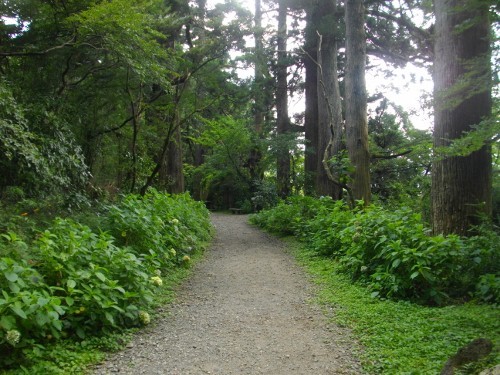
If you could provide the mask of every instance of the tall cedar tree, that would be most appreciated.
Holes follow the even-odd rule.
[[[435,113],[434,144],[435,148],[447,146],[454,140],[460,137],[491,112],[490,42],[489,40],[490,26],[488,15],[488,1],[444,0],[436,0],[434,4],[436,20],[435,29],[434,93],[435,99]],[[491,194],[492,170],[491,147],[485,146],[479,150],[466,156],[443,157],[434,163],[432,174],[432,225],[435,233],[447,233],[466,234],[471,226],[478,223],[478,216],[482,214],[491,215]]]
[[[278,58],[277,65],[277,82],[276,99],[277,121],[277,132],[278,136],[286,136],[290,130],[290,122],[288,114],[287,64],[287,8],[286,1],[282,0],[279,3],[278,17],[277,54]],[[287,146],[279,146],[277,158],[277,175],[278,191],[281,197],[286,198],[291,192],[290,180],[291,160],[290,153]]]
[[[305,52],[304,56],[305,78],[305,115],[304,113],[305,147],[304,164],[305,180],[304,189],[306,194],[314,194],[315,190],[315,184],[317,172],[318,158],[318,81],[317,53],[318,43],[317,27],[321,15],[317,7],[311,5],[306,7]]]
[[[335,199],[341,199],[342,187],[333,181],[333,176],[329,171],[328,163],[331,158],[337,156],[342,146],[342,109],[340,92],[337,73],[337,41],[338,36],[336,30],[338,30],[336,16],[337,0],[320,0],[318,8],[323,17],[322,22],[328,21],[328,30],[324,27],[317,32],[320,39],[317,52],[318,62],[318,110],[318,157],[316,191],[319,195],[331,196]]]
[[[365,79],[366,40],[364,28],[364,8],[362,0],[347,0],[345,12],[346,34],[346,76],[345,80],[346,124],[346,142],[350,161],[355,170],[352,174],[351,189],[353,198],[357,200],[364,200],[365,204],[369,204],[371,198],[370,187],[370,157],[368,145],[367,106],[366,84]]]

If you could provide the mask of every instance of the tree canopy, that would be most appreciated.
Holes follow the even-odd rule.
[[[256,1],[251,11],[233,1],[208,6],[206,1],[143,0],[75,1],[10,0],[2,2],[0,29],[0,149],[2,153],[0,191],[5,198],[12,188],[21,188],[24,196],[37,197],[63,193],[67,199],[90,199],[118,192],[144,192],[151,186],[174,193],[189,191],[195,198],[211,202],[214,208],[243,207],[249,211],[257,208],[252,202],[273,190],[270,197],[294,194],[328,195],[353,202],[357,199],[395,201],[404,197],[419,196],[419,207],[429,211],[430,181],[435,165],[445,158],[468,154],[498,140],[497,97],[494,93],[492,110],[468,125],[467,134],[459,133],[452,143],[430,145],[430,133],[414,129],[400,103],[389,103],[382,92],[367,93],[360,75],[373,68],[372,59],[384,60],[388,69],[415,64],[432,69],[441,52],[433,46],[436,12],[427,2],[336,1]],[[442,96],[448,106],[456,106],[466,91],[491,90],[493,86],[475,78],[477,60],[470,59],[468,73]],[[495,7],[483,3],[488,33],[496,33]],[[465,33],[479,20],[466,18],[455,26]],[[491,58],[481,76],[491,78],[498,68]],[[299,97],[305,98],[305,112],[293,107]],[[364,144],[363,159],[353,155],[360,142]],[[361,120],[363,131],[354,134],[350,129]],[[353,50],[354,43],[363,43],[365,49]],[[490,52],[496,48],[494,37],[487,48]],[[465,5],[466,11],[475,11],[475,4]],[[362,101],[368,102],[369,112],[363,109]],[[357,67],[352,64],[362,61],[367,63]],[[499,185],[490,178],[488,184]]]

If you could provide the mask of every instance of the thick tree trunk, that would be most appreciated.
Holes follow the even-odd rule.
[[[346,91],[345,99],[346,105],[346,142],[350,161],[354,169],[352,180],[350,184],[353,198],[357,200],[362,200],[368,205],[371,199],[370,186],[370,158],[368,142],[367,111],[367,102],[365,77],[366,41],[364,29],[364,8],[362,0],[347,0],[345,12],[346,34],[346,77],[345,81]]]
[[[278,192],[281,197],[285,198],[290,195],[291,188],[290,183],[290,162],[291,164],[290,151],[287,144],[286,146],[280,136],[285,136],[289,133],[290,123],[288,113],[287,56],[287,7],[284,1],[280,0],[278,16],[277,54],[278,58],[277,75],[276,106],[277,114],[277,133],[279,141],[277,160],[277,178]]]
[[[318,82],[317,50],[318,36],[316,32],[317,19],[319,14],[316,9],[311,6],[307,8],[307,20],[304,63],[305,69],[305,116],[304,120],[305,136],[305,159],[304,163],[305,181],[304,192],[310,195],[315,193],[316,179],[318,160]]]
[[[318,82],[317,86],[318,92],[318,148],[319,152],[317,170],[316,191],[318,195],[330,196],[335,199],[340,199],[342,195],[342,188],[331,179],[333,173],[329,173],[329,160],[340,152],[342,144],[342,112],[341,99],[338,79],[336,31],[336,0],[321,0],[317,8],[323,19],[321,23],[325,25],[325,20],[331,20],[328,30],[319,29],[318,34],[319,40],[317,53],[318,63]]]
[[[480,122],[483,117],[489,115],[491,110],[491,93],[488,2],[471,2],[463,0],[435,0],[436,23],[435,32],[434,90],[435,106],[434,146],[437,148],[449,145],[451,141],[462,136],[463,132],[471,130],[471,126]],[[477,223],[480,214],[491,215],[491,185],[492,181],[491,148],[486,146],[480,150],[466,156],[445,157],[435,162],[432,171],[432,224],[434,233],[455,233],[463,235],[467,233],[471,226]]]

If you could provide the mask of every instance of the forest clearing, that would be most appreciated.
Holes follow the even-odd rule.
[[[499,4],[490,0],[4,0],[0,5],[0,374],[85,374],[93,371],[162,373],[149,356],[180,373],[257,373],[478,374],[500,364],[500,226]],[[159,340],[174,348],[175,354],[154,343]],[[411,120],[426,117],[424,126]],[[212,345],[213,334],[222,340]]]

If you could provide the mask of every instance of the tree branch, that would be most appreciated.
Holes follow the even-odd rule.
[[[74,35],[70,40],[60,45],[49,48],[43,51],[28,51],[18,52],[14,51],[8,52],[0,52],[0,56],[6,56],[4,57],[13,56],[40,56],[45,55],[56,50],[64,48],[68,46],[72,46],[76,43],[74,43],[76,40],[76,35]]]
[[[403,152],[396,154],[383,155],[381,154],[372,154],[371,157],[373,159],[392,159],[409,154],[414,150],[412,149],[410,149]]]

